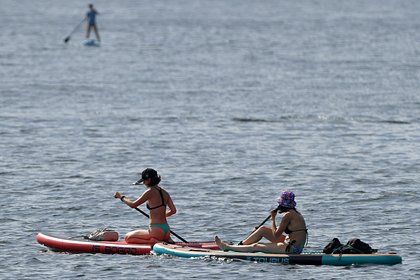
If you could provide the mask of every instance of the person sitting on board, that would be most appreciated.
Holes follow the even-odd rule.
[[[277,200],[279,205],[277,209],[271,211],[272,228],[262,226],[257,229],[244,240],[235,246],[222,241],[218,236],[215,236],[215,241],[219,248],[225,251],[250,252],[281,253],[288,253],[299,254],[302,252],[307,240],[307,230],[305,220],[301,213],[296,210],[295,194],[289,191],[284,191]],[[275,219],[278,211],[283,215],[279,226],[277,227]],[[270,243],[261,243],[259,242],[263,237],[270,241]],[[284,232],[287,236],[283,235]]]
[[[86,39],[89,39],[91,30],[92,28],[94,31],[98,42],[100,42],[100,38],[96,22],[96,15],[98,15],[99,14],[95,8],[94,10],[93,4],[89,4],[89,10],[86,15],[87,24],[87,28]]]
[[[140,197],[133,201],[132,201],[119,192],[115,192],[114,197],[120,199],[131,208],[135,208],[144,203],[145,203],[150,212],[149,219],[150,219],[149,228],[146,230],[142,229],[129,232],[125,235],[125,241],[128,243],[138,243],[153,244],[162,241],[173,243],[170,237],[170,228],[167,222],[167,217],[174,215],[177,211],[169,193],[159,186],[161,178],[157,171],[150,168],[148,168],[141,172],[141,179],[134,183],[136,185],[143,183],[146,189]]]

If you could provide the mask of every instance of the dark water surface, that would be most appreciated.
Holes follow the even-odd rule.
[[[419,279],[419,211],[420,151],[420,1],[276,1],[219,0],[211,1],[95,1],[95,5],[101,13],[98,22],[103,41],[100,47],[82,47],[83,29],[76,31],[67,45],[62,41],[83,17],[87,7],[85,1],[23,1],[0,0],[0,146],[1,260],[0,277],[6,279],[100,279],[181,279],[190,278],[233,279],[339,279]],[[144,189],[131,186],[137,172],[147,167],[155,167],[163,177],[162,185],[171,193],[179,212],[169,220],[173,230],[187,240],[211,240],[216,233],[227,241],[240,240],[265,218],[280,192],[286,188],[295,192],[299,210],[305,215],[309,229],[309,250],[323,248],[334,236],[344,241],[357,236],[382,252],[394,251],[402,254],[403,264],[390,267],[377,266],[345,268],[283,265],[183,259],[151,256],[124,256],[52,253],[35,242],[35,234],[39,232],[68,236],[84,234],[99,227],[110,226],[124,233],[135,228],[147,228],[147,219],[111,197],[114,191],[121,191],[130,198],[138,196]]]

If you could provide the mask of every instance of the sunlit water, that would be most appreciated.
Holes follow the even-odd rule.
[[[179,279],[192,278],[233,279],[334,279],[419,279],[419,245],[420,117],[419,79],[420,75],[420,3],[416,1],[249,1],[245,0],[205,1],[95,1],[95,5],[102,14],[97,18],[103,44],[99,47],[83,47],[84,30],[77,30],[66,45],[63,40],[80,21],[87,9],[85,1],[23,1],[2,0],[0,11],[0,116],[1,258],[0,277],[6,279],[47,279],[104,278]],[[147,228],[147,219],[111,197],[114,191],[121,191],[130,198],[136,198],[144,189],[130,185],[137,177],[136,173],[147,167],[154,167],[162,174],[162,185],[171,193],[179,212],[169,220],[173,231],[188,240],[211,240],[216,233],[227,241],[240,240],[265,218],[280,192],[286,188],[295,192],[299,210],[305,215],[309,229],[309,250],[323,248],[334,236],[343,241],[357,237],[383,252],[399,252],[403,258],[403,264],[390,267],[378,266],[344,268],[307,266],[288,266],[242,262],[195,260],[150,256],[60,254],[47,251],[34,240],[38,231],[67,237],[84,234],[100,227],[110,226],[124,233],[135,228]]]

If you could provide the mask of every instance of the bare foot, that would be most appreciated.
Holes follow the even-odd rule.
[[[227,251],[227,249],[228,245],[224,242],[217,236],[215,236],[215,242],[221,250],[226,251]]]

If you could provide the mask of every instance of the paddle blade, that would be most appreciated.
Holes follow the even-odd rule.
[[[66,43],[70,40],[70,36],[69,36],[64,39],[64,43]]]

